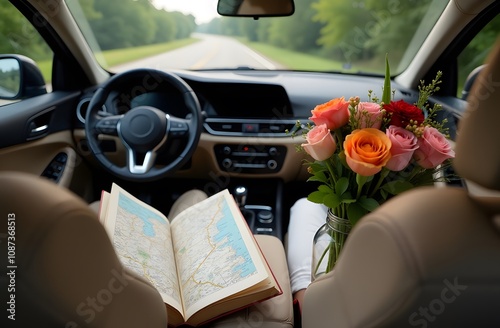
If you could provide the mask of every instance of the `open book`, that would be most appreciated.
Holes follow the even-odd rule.
[[[110,193],[103,192],[101,201],[100,218],[112,240],[119,257],[125,266],[148,279],[159,291],[166,305],[169,325],[176,327],[182,324],[196,326],[259,301],[278,295],[282,292],[233,198],[226,189],[179,213],[171,222],[160,212],[137,199],[114,183]]]

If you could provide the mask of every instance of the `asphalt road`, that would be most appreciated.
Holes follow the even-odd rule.
[[[200,41],[185,47],[143,59],[120,65],[111,68],[112,71],[121,72],[133,68],[140,67],[153,68],[162,70],[175,69],[188,69],[192,70],[248,67],[258,69],[278,69],[283,68],[278,64],[270,61],[236,40],[228,37],[204,34],[193,34],[194,37],[201,39]]]

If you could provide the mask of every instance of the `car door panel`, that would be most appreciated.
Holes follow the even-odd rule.
[[[80,92],[54,92],[53,93],[25,100],[5,106],[0,109],[0,171],[19,171],[47,177],[62,186],[76,191],[80,194],[85,194],[84,190],[88,189],[88,183],[75,182],[75,177],[88,176],[88,169],[83,163],[81,158],[76,152],[72,132],[75,113],[75,105],[78,101]]]
[[[38,139],[55,132],[70,129],[73,121],[74,109],[78,101],[79,92],[53,92],[48,94],[35,97],[4,106],[0,110],[0,149],[6,147],[21,144],[27,141]]]

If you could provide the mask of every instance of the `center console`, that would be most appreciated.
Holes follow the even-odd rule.
[[[268,173],[279,172],[283,165],[286,155],[287,148],[279,145],[254,145],[240,144],[236,145],[232,144],[219,144],[214,147],[214,150],[218,165],[221,170],[226,171],[246,173]]]
[[[268,186],[260,188],[254,184],[250,187],[240,184],[231,191],[250,229],[254,234],[261,235],[270,235],[275,236],[282,240],[283,234],[281,206],[282,184],[279,182],[272,187]]]

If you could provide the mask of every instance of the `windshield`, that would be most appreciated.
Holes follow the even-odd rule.
[[[385,54],[389,55],[393,76],[406,68],[448,3],[444,0],[366,0],[362,1],[344,0],[295,0],[295,14],[289,17],[244,18],[224,17],[217,14],[217,0],[67,0],[68,5],[101,65],[110,71],[117,72],[138,67],[197,70],[224,69],[284,70],[384,74]]]

